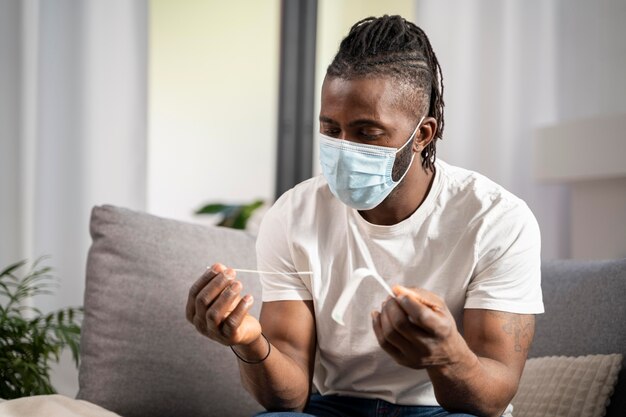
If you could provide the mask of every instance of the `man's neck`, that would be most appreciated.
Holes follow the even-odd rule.
[[[361,216],[370,223],[380,225],[394,225],[410,217],[421,205],[430,191],[434,177],[434,172],[425,170],[420,164],[415,164],[407,174],[403,180],[383,202],[373,209],[365,211],[359,211]]]

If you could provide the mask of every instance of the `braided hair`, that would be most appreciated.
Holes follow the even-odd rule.
[[[436,152],[436,140],[442,138],[444,123],[443,78],[441,68],[433,51],[427,36],[421,28],[399,16],[385,15],[379,18],[368,17],[353,25],[348,35],[342,40],[338,52],[327,70],[327,76],[349,79],[380,75],[392,77],[407,87],[412,103],[421,102],[424,108],[412,108],[414,113],[426,113],[437,120],[437,129],[433,139],[421,152],[423,169],[433,171]],[[424,107],[428,102],[428,108]]]

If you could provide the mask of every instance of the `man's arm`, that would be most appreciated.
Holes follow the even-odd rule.
[[[388,300],[379,313],[373,312],[373,326],[380,345],[400,364],[417,369],[426,369],[432,381],[438,402],[447,410],[462,411],[482,416],[500,416],[515,394],[534,332],[534,316],[475,309],[466,309],[464,315],[464,338],[458,332],[453,318],[442,300],[435,295],[423,290],[411,290],[401,287],[395,287],[397,298]]]
[[[525,315],[495,311],[475,309],[466,309],[464,315],[464,339],[469,349],[466,360],[456,365],[437,367],[427,370],[434,385],[437,399],[451,409],[461,409],[473,412],[479,415],[500,416],[517,391],[518,385],[533,337],[535,320],[534,315]]]
[[[272,345],[270,356],[260,364],[249,364],[239,361],[242,384],[267,410],[294,411],[303,411],[310,396],[316,341],[316,337],[313,305],[312,301],[275,301],[263,303],[260,320],[263,332]],[[236,351],[246,359],[254,360],[262,358],[267,354],[268,348],[267,343],[262,337],[248,346],[235,346]]]

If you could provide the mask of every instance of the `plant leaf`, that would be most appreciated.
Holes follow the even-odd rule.
[[[241,229],[245,229],[248,221],[252,215],[255,210],[260,207],[264,204],[263,200],[257,200],[257,201],[243,206],[239,214],[235,220],[232,228]]]
[[[0,277],[3,276],[12,274],[12,272],[23,266],[27,263],[27,260],[22,260],[10,265],[0,272]]]
[[[221,213],[232,208],[234,206],[219,203],[216,203],[212,204],[208,204],[202,207],[195,212],[195,214],[216,214]]]

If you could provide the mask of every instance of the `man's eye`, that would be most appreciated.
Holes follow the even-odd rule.
[[[380,138],[384,133],[381,131],[373,131],[370,130],[366,131],[361,131],[360,134],[361,137],[368,140],[374,140]]]
[[[324,130],[323,128],[321,133],[327,136],[333,137],[337,137],[339,136],[341,132],[340,129],[329,128],[325,128]]]

